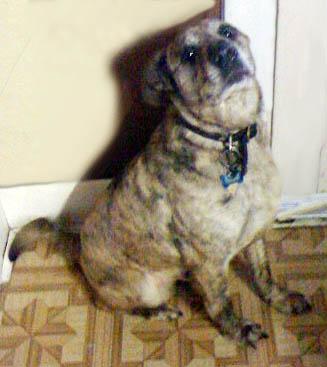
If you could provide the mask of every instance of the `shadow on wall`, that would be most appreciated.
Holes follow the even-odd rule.
[[[114,74],[120,93],[119,118],[120,120],[118,133],[114,139],[90,168],[84,176],[83,180],[111,178],[119,174],[124,168],[128,162],[144,148],[154,130],[163,117],[166,107],[155,108],[143,103],[141,95],[141,88],[142,74],[146,66],[157,51],[167,46],[173,39],[178,31],[202,19],[207,18],[218,17],[222,18],[223,10],[223,0],[218,0],[214,6],[206,11],[187,21],[172,28],[149,36],[136,42],[126,49],[121,51],[110,66],[109,72]]]

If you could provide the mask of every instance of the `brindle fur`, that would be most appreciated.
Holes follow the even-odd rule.
[[[272,281],[262,237],[274,219],[279,206],[280,182],[265,136],[265,126],[261,119],[261,95],[249,46],[249,40],[244,34],[216,19],[210,19],[183,31],[168,48],[158,53],[147,70],[144,96],[147,101],[156,104],[169,100],[170,104],[164,121],[158,126],[145,150],[131,163],[119,178],[114,179],[86,220],[80,234],[81,248],[78,259],[85,276],[101,301],[111,308],[127,310],[153,309],[158,307],[162,310],[172,294],[176,281],[188,273],[194,287],[203,297],[207,313],[223,334],[228,335],[241,344],[255,346],[258,340],[268,336],[259,325],[235,315],[228,291],[227,273],[231,261],[236,257],[243,266],[241,274],[264,301],[287,313],[299,313],[308,311],[310,307],[304,296],[280,288]],[[177,122],[182,117],[190,123],[208,132],[233,133],[257,122],[259,134],[248,142],[248,164],[244,182],[237,185],[235,193],[222,187],[219,176],[226,173],[223,163],[222,143],[198,135]],[[30,224],[17,237],[11,251],[12,260],[22,249],[29,248],[28,233],[34,226]],[[219,40],[230,53],[223,61],[219,60]]]

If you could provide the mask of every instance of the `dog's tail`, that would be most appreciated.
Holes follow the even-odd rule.
[[[9,260],[14,262],[22,252],[33,250],[39,244],[50,245],[59,251],[64,252],[64,255],[74,262],[78,261],[80,247],[79,234],[71,232],[64,232],[54,223],[45,218],[39,218],[25,225],[16,235],[9,251]]]

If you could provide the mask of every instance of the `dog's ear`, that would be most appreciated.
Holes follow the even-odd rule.
[[[166,104],[169,100],[169,96],[171,89],[172,91],[171,84],[172,78],[171,73],[167,64],[166,50],[162,50],[157,52],[149,63],[143,75],[143,80],[142,93],[144,101],[149,104],[153,106],[161,106]]]

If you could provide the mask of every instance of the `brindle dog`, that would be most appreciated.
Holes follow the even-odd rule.
[[[310,305],[303,295],[288,291],[276,285],[272,279],[262,237],[272,223],[279,206],[280,182],[265,136],[265,127],[261,119],[261,92],[255,76],[255,68],[249,45],[248,37],[230,25],[215,19],[204,21],[181,32],[170,46],[157,54],[146,73],[145,99],[151,103],[171,102],[165,118],[159,125],[146,148],[125,170],[121,176],[114,179],[86,220],[80,234],[80,251],[76,256],[89,283],[101,300],[109,307],[131,311],[137,309],[176,311],[167,306],[176,282],[187,273],[194,288],[202,295],[207,313],[223,335],[228,335],[241,344],[255,347],[256,343],[267,335],[258,324],[239,317],[234,313],[228,290],[227,273],[231,260],[237,256],[246,270],[244,274],[263,301],[286,313],[299,314],[310,310]],[[55,241],[63,241],[57,230],[47,220],[41,219],[29,224],[18,234],[10,252],[10,257],[13,261],[21,251],[46,234]]]

